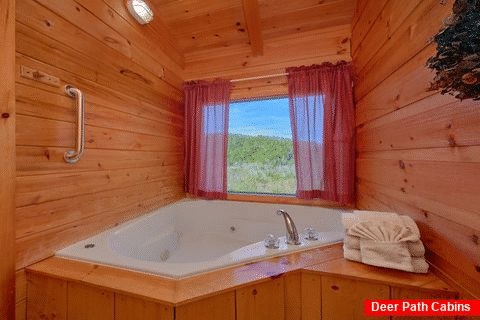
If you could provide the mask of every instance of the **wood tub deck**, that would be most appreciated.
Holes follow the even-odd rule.
[[[328,246],[207,273],[179,280],[173,280],[154,275],[85,262],[52,257],[27,268],[28,287],[27,319],[103,319],[107,320],[132,319],[175,319],[179,320],[194,319],[224,320],[235,319],[341,319],[356,319],[363,314],[363,299],[455,299],[459,294],[433,273],[416,274],[374,267],[345,260],[341,243]]]

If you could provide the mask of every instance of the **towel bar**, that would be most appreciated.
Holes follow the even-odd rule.
[[[73,164],[78,162],[84,151],[84,98],[83,94],[79,89],[74,87],[71,85],[65,85],[65,91],[68,96],[75,98],[76,102],[77,121],[76,132],[76,139],[75,150],[67,150],[64,155],[64,158],[67,163]]]

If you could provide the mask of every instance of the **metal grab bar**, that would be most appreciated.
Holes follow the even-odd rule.
[[[67,95],[76,99],[77,124],[76,129],[76,141],[75,150],[67,150],[64,155],[64,158],[67,163],[73,164],[79,161],[80,158],[84,152],[84,146],[85,142],[84,133],[84,98],[83,94],[79,89],[74,87],[71,85],[65,85],[65,91]]]

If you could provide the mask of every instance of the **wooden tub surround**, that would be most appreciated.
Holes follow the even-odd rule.
[[[52,257],[27,268],[27,318],[31,320],[42,319],[90,319],[114,320],[132,319],[153,320],[178,319],[212,320],[283,319],[293,320],[328,319],[363,319],[363,299],[450,299],[457,298],[458,294],[432,273],[424,274],[415,274],[369,266],[344,260],[341,243],[240,266],[233,267],[179,280],[174,280],[152,275],[91,263]]]

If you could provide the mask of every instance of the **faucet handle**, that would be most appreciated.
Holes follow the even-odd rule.
[[[310,227],[306,227],[308,228],[305,228],[305,234],[304,238],[307,240],[313,241],[318,240],[318,235],[315,229]]]
[[[265,246],[266,247],[270,249],[278,249],[280,244],[280,239],[272,234],[268,234],[264,242]]]

